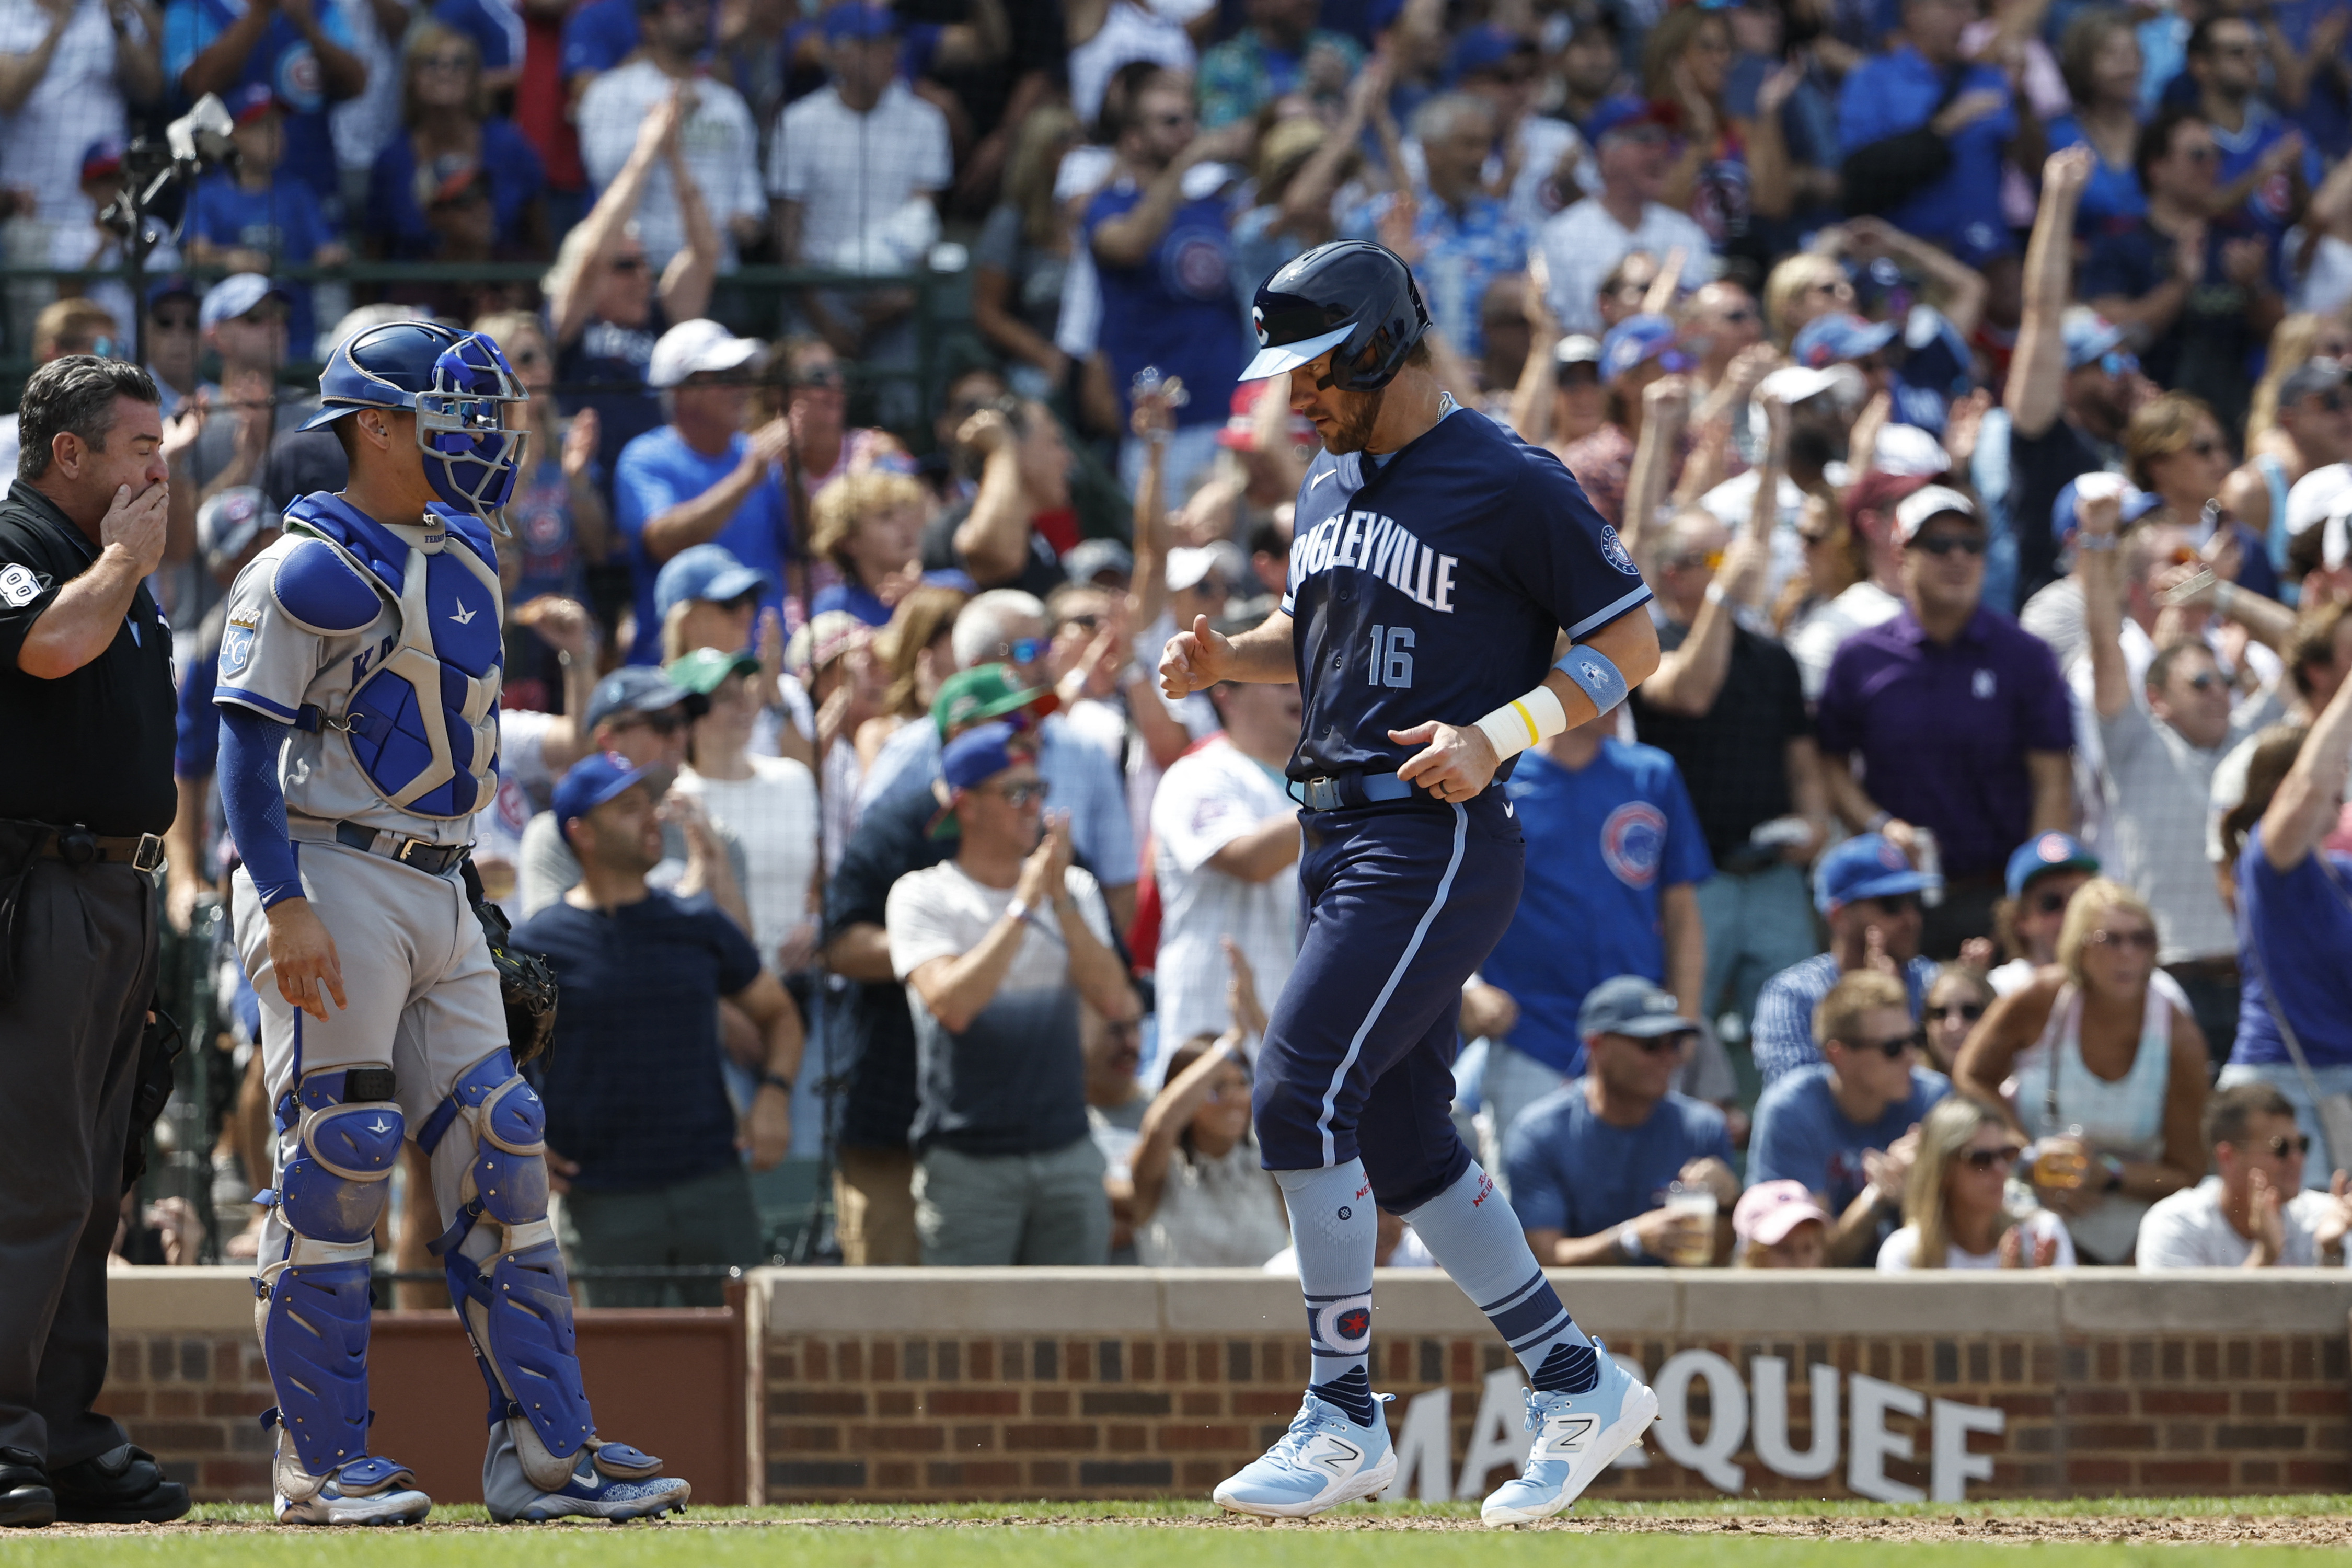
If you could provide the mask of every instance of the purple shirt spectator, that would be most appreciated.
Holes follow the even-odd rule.
[[[1871,797],[1898,818],[1936,831],[1947,877],[1999,873],[2010,850],[2031,835],[2032,795],[2025,753],[2066,751],[2073,742],[2067,690],[2049,647],[2004,615],[1980,606],[1951,645],[1933,643],[1907,605],[1893,620],[1849,637],[1832,663],[1818,710],[1819,743],[1823,753],[1861,758]]]

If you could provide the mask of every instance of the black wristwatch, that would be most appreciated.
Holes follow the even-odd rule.
[[[772,1071],[762,1073],[759,1080],[760,1087],[772,1086],[778,1088],[789,1100],[794,1092],[794,1082],[790,1077]]]

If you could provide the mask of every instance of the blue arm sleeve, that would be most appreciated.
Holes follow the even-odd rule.
[[[289,839],[285,799],[277,774],[278,758],[289,727],[237,704],[222,706],[218,782],[229,833],[255,884],[264,909],[302,893],[294,850]]]

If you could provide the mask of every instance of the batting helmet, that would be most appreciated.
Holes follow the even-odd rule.
[[[528,433],[510,422],[507,405],[527,403],[529,395],[492,340],[425,321],[395,321],[359,331],[336,347],[320,376],[321,408],[301,428],[320,428],[362,408],[406,409],[416,413],[416,436],[430,484],[446,503],[481,514],[507,504],[521,463]]]
[[[1368,391],[1384,387],[1392,380],[1429,325],[1429,315],[1405,263],[1390,250],[1368,241],[1343,240],[1314,247],[1283,266],[1256,289],[1252,315],[1260,350],[1240,376],[1245,382],[1283,374],[1333,350],[1329,383],[1345,390]]]

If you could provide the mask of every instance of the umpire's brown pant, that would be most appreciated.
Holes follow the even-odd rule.
[[[152,884],[126,864],[74,865],[42,858],[29,871],[16,925],[14,990],[0,1000],[0,1446],[42,1457],[53,1470],[105,1453],[127,1440],[115,1421],[92,1411],[106,1379],[109,1348],[106,1262],[120,1215],[123,1156],[140,1042],[156,974],[158,931]]]

